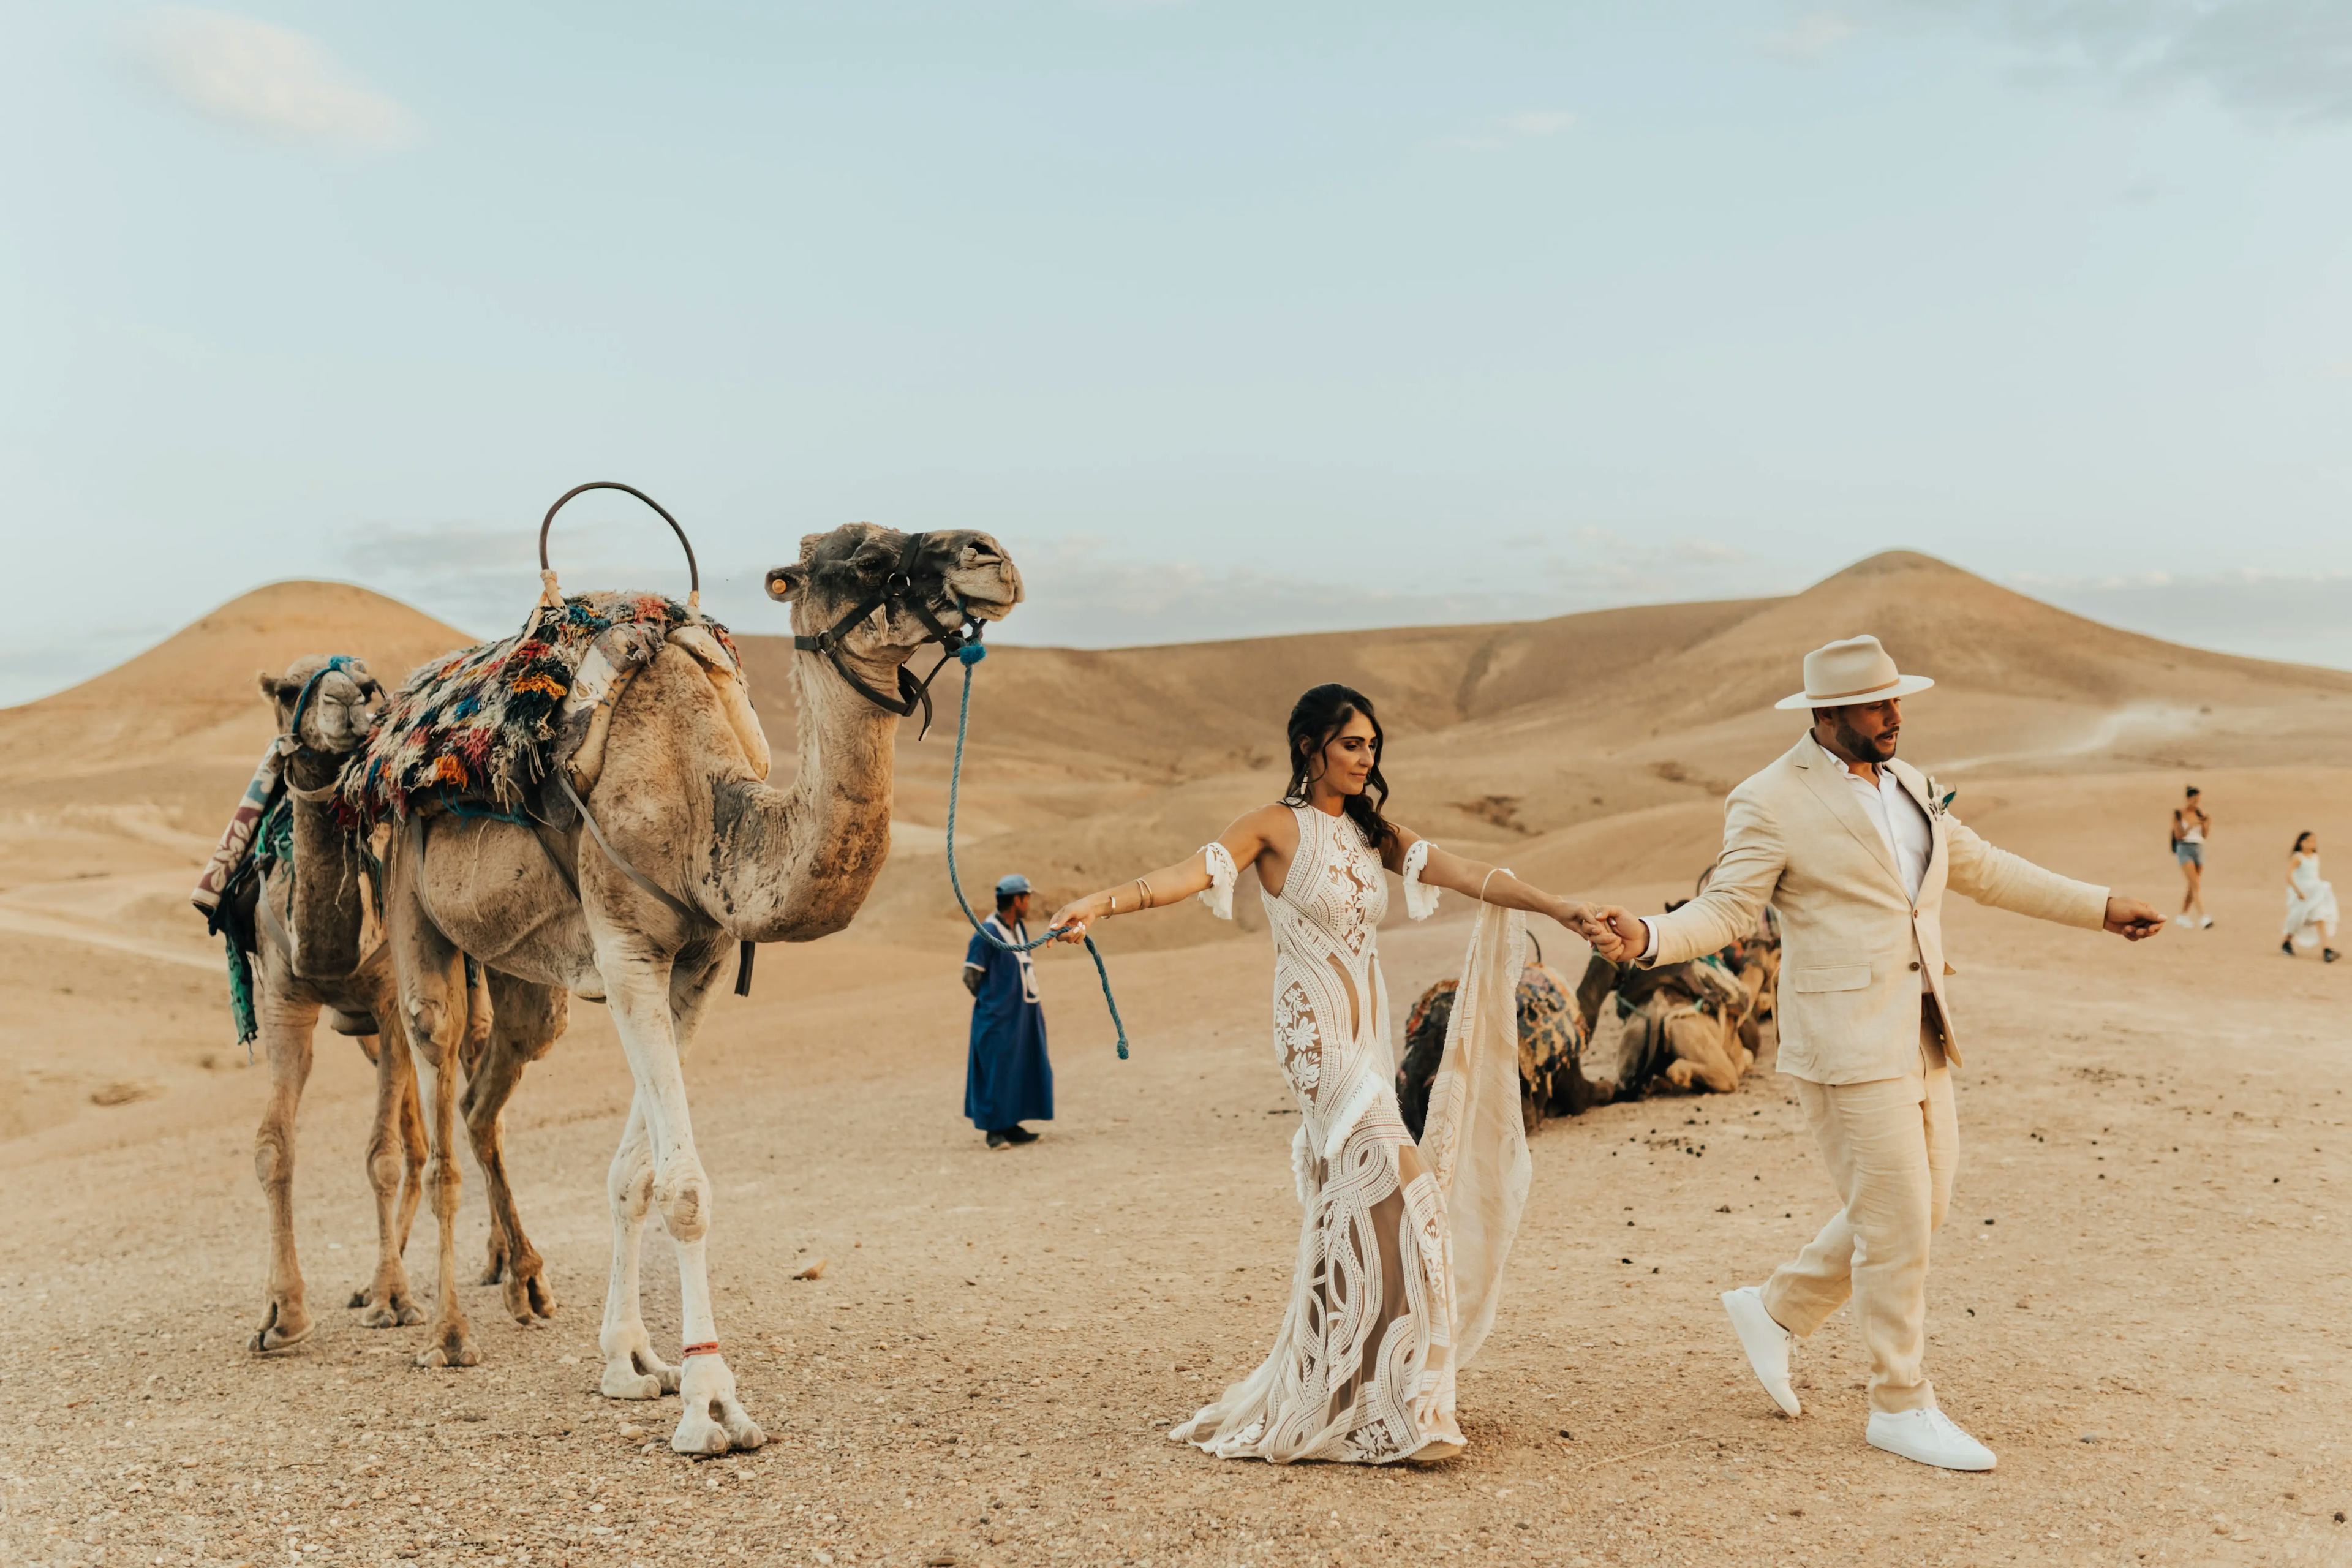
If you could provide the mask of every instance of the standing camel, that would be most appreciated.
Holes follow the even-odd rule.
[[[379,1246],[374,1279],[348,1300],[367,1328],[404,1326],[425,1319],[412,1297],[403,1257],[428,1154],[411,1052],[401,1026],[391,960],[364,888],[362,847],[336,818],[331,787],[345,761],[364,739],[383,692],[361,660],[309,656],[280,676],[259,675],[261,694],[278,714],[288,830],[279,845],[257,845],[262,868],[249,889],[256,1020],[272,1088],[256,1139],[256,1170],[271,1210],[271,1261],[265,1312],[248,1344],[256,1352],[282,1350],[312,1331],[294,1237],[291,1190],[299,1105],[310,1069],[316,1025],[323,1012],[335,1032],[354,1037],[376,1069],[377,1095],[365,1163],[376,1200]],[[509,1308],[525,1323],[554,1310],[536,1255],[508,1199],[498,1112],[527,1062],[545,1053],[562,1026],[562,995],[552,1011],[528,986],[491,973],[470,987],[461,1054],[468,1071],[469,1130],[494,1193],[488,1284],[507,1278]]]
[[[727,958],[740,942],[811,942],[848,925],[887,857],[897,718],[914,707],[908,658],[961,621],[999,619],[1023,597],[1019,574],[992,538],[968,531],[908,536],[861,522],[804,538],[799,561],[767,574],[770,596],[789,605],[803,657],[794,661],[800,767],[789,791],[765,784],[767,749],[732,661],[713,637],[672,636],[613,700],[596,774],[581,791],[593,831],[541,827],[425,806],[394,826],[385,916],[405,1026],[436,1076],[429,1132],[436,1155],[441,1283],[424,1365],[472,1365],[479,1355],[453,1286],[456,1168],[437,1156],[452,1132],[450,1062],[463,1025],[461,952],[527,981],[606,1002],[633,1073],[635,1092],[608,1180],[614,1248],[600,1346],[607,1396],[646,1400],[677,1389],[685,1405],[670,1446],[680,1453],[716,1453],[763,1444],[718,1345],[706,1261],[713,1190],[697,1150],[680,1063]],[[637,1256],[650,1205],[657,1205],[678,1262],[685,1344],[678,1366],[656,1355],[642,1319]]]

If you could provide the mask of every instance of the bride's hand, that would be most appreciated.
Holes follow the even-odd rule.
[[[1056,912],[1048,924],[1055,941],[1067,943],[1078,943],[1085,940],[1087,922],[1097,914],[1093,907],[1095,900],[1091,897],[1074,901]]]
[[[1596,906],[1581,901],[1564,898],[1557,900],[1551,914],[1559,924],[1591,942],[1596,942],[1604,926]]]

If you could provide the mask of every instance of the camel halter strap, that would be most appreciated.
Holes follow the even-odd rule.
[[[307,678],[297,697],[285,731],[279,736],[277,750],[282,757],[302,748],[300,726],[323,679],[330,674],[360,672],[354,676],[363,695],[373,689],[379,698],[383,694],[382,687],[356,657],[339,654],[331,656],[321,667]],[[337,793],[338,785],[334,783],[315,790],[302,789],[289,779],[284,782],[288,793],[307,803],[316,804],[328,800]]]
[[[794,636],[795,649],[823,655],[851,687],[879,708],[901,717],[910,716],[919,707],[924,716],[918,741],[926,736],[934,716],[929,689],[950,658],[963,657],[971,664],[970,649],[979,647],[982,631],[981,621],[966,613],[959,599],[960,626],[944,625],[931,608],[929,591],[944,587],[944,574],[927,572],[920,585],[916,575],[929,534],[917,533],[908,537],[898,565],[878,587],[824,630],[814,636]],[[929,632],[924,642],[940,644],[943,653],[929,675],[919,680],[903,664],[897,671],[898,694],[894,699],[877,690],[848,664],[841,649],[845,636],[877,609],[886,606],[914,615]]]

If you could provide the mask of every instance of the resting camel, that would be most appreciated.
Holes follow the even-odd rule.
[[[251,932],[256,1019],[272,1088],[256,1139],[256,1171],[271,1209],[271,1267],[263,1319],[249,1342],[256,1352],[276,1351],[303,1341],[313,1330],[294,1238],[291,1201],[297,1112],[312,1063],[314,1034],[322,1012],[335,1032],[354,1037],[376,1069],[377,1095],[365,1165],[376,1197],[379,1246],[374,1279],[348,1300],[364,1327],[418,1324],[425,1316],[412,1296],[403,1258],[428,1153],[410,1049],[401,1026],[391,961],[365,890],[361,847],[334,817],[328,786],[363,738],[383,693],[363,663],[309,656],[278,678],[262,671],[258,686],[294,744],[281,759],[291,831],[291,861],[271,861],[247,890],[237,922]],[[462,1055],[471,1074],[468,1102],[480,1096],[487,1108],[475,1134],[478,1156],[497,1188],[506,1184],[497,1114],[525,1063],[546,1051],[562,1023],[503,977],[492,975],[471,988]],[[509,1273],[509,1303],[525,1321],[553,1311],[532,1249],[507,1203],[504,1226],[494,1202],[488,1284]]]
[[[597,836],[423,808],[394,827],[385,918],[405,1026],[435,1072],[435,1110],[427,1126],[437,1157],[450,1133],[450,1062],[464,1026],[462,952],[531,984],[606,1002],[633,1073],[635,1093],[608,1179],[613,1258],[600,1343],[604,1394],[633,1400],[681,1391],[684,1407],[670,1445],[678,1453],[716,1453],[763,1444],[718,1345],[706,1260],[713,1190],[697,1150],[680,1060],[738,942],[810,942],[846,927],[869,890],[887,852],[896,731],[910,656],[961,618],[999,619],[1022,598],[1020,576],[992,538],[971,531],[908,536],[860,522],[804,539],[799,561],[767,574],[770,596],[788,604],[806,656],[794,660],[800,768],[789,791],[766,784],[767,748],[736,673],[673,636],[614,699],[596,773],[582,794]],[[638,1248],[649,1205],[657,1205],[678,1261],[685,1346],[678,1366],[657,1356],[641,1317]],[[455,1167],[446,1160],[447,1192],[434,1190],[443,1271],[425,1365],[472,1365],[479,1355],[452,1283]]]

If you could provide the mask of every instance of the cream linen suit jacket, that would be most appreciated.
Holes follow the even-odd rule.
[[[1683,962],[1717,950],[1753,931],[1767,902],[1779,911],[1783,941],[1778,1002],[1780,1072],[1828,1085],[1901,1077],[1919,1069],[1922,978],[1940,1015],[1948,1059],[1959,1062],[1940,927],[1941,902],[1947,888],[1982,903],[2069,925],[2097,929],[2104,923],[2107,889],[2066,879],[1989,844],[1954,816],[1933,808],[1923,774],[1901,760],[1886,764],[1929,819],[1932,848],[1916,903],[1907,894],[1895,858],[1838,760],[1822,749],[1809,731],[1790,752],[1738,785],[1727,798],[1723,851],[1706,891],[1676,910],[1653,919],[1655,965]]]

